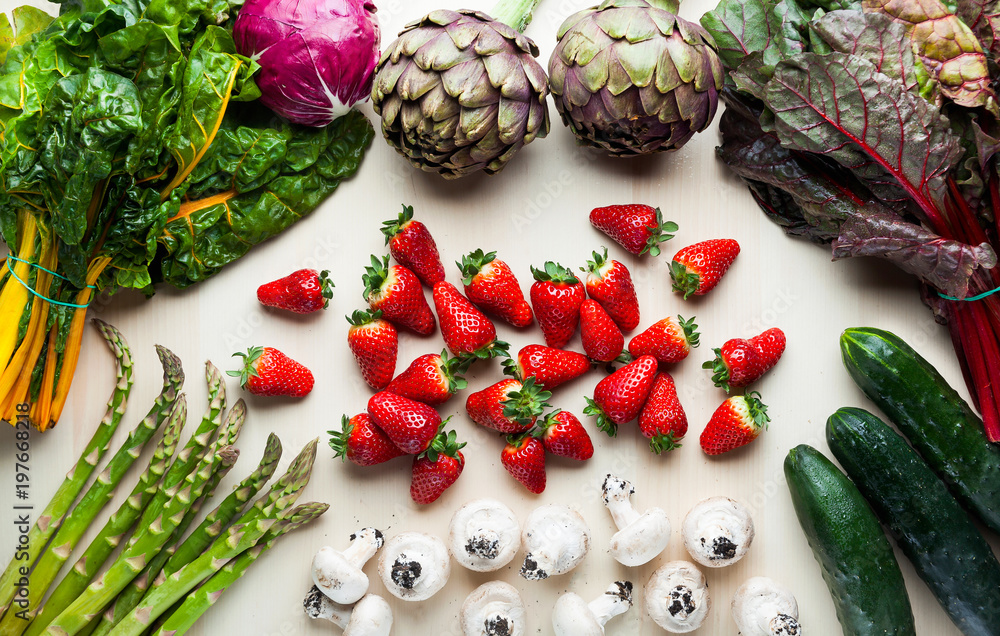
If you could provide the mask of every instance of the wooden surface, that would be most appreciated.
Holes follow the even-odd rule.
[[[161,384],[153,344],[168,346],[184,360],[192,420],[204,409],[203,362],[208,359],[224,369],[237,366],[231,355],[252,345],[276,346],[315,371],[316,390],[304,400],[247,398],[250,416],[239,444],[243,456],[220,492],[254,468],[269,431],[276,431],[285,447],[282,469],[301,446],[318,436],[321,444],[313,479],[302,499],[332,503],[331,511],[315,524],[280,541],[190,633],[280,636],[337,632],[331,625],[310,622],[300,609],[313,553],[326,544],[343,548],[352,530],[373,525],[389,535],[412,529],[445,536],[451,514],[469,499],[490,495],[508,503],[522,519],[538,504],[565,503],[580,511],[592,528],[593,551],[570,575],[528,583],[517,575],[520,558],[493,576],[515,584],[529,605],[530,633],[550,634],[550,610],[558,595],[570,589],[588,598],[600,594],[613,579],[628,579],[636,583],[635,608],[608,625],[609,635],[663,633],[642,611],[642,588],[657,564],[687,557],[678,532],[686,511],[701,498],[723,494],[745,503],[753,513],[757,535],[747,557],[731,568],[707,572],[714,607],[700,635],[736,634],[729,607],[734,590],[750,575],[777,578],[796,593],[806,634],[839,635],[833,604],[794,515],[782,472],[782,459],[792,446],[806,442],[825,450],[824,420],[840,405],[871,406],[842,369],[837,340],[843,328],[866,325],[892,330],[912,344],[966,394],[947,333],[920,303],[914,281],[884,263],[862,259],[831,264],[829,250],[787,237],[756,208],[745,188],[714,158],[717,126],[697,136],[679,153],[618,162],[577,148],[550,105],[553,123],[551,134],[527,147],[501,175],[450,182],[413,170],[378,136],[359,173],[311,216],[212,279],[184,292],[162,288],[151,301],[128,293],[94,306],[93,314],[120,327],[132,346],[137,376],[129,412],[115,440],[120,440],[145,412]],[[499,465],[502,439],[474,425],[464,414],[464,394],[442,407],[468,446],[462,479],[435,504],[418,508],[408,498],[409,462],[405,459],[368,470],[333,460],[325,432],[339,425],[341,414],[362,412],[371,393],[359,376],[345,341],[348,325],[342,316],[362,306],[361,270],[371,255],[385,252],[379,222],[395,216],[402,203],[411,204],[435,236],[451,282],[460,283],[454,261],[477,247],[498,251],[528,289],[531,266],[553,259],[578,268],[602,244],[631,268],[638,287],[644,326],[669,314],[697,315],[703,346],[673,372],[692,428],[682,449],[661,457],[651,455],[634,425],[624,426],[616,440],[598,433],[586,417],[596,445],[595,458],[584,464],[550,459],[546,492],[531,496]],[[770,407],[771,426],[750,448],[711,460],[700,451],[696,438],[723,397],[700,366],[726,338],[751,336],[770,326],[781,326],[789,340],[783,360],[757,387]],[[62,421],[52,433],[32,436],[32,503],[42,508],[100,419],[113,379],[112,359],[95,330],[88,328],[77,375]],[[606,552],[614,526],[599,497],[600,482],[609,471],[634,481],[638,507],[665,507],[675,530],[669,547],[653,564],[632,569],[618,565]],[[660,258],[633,258],[590,226],[586,216],[595,205],[649,202],[681,227]],[[707,298],[685,302],[670,291],[666,262],[683,245],[720,236],[738,239],[744,251],[718,288]],[[399,635],[458,635],[458,609],[472,588],[493,578],[454,566],[447,586],[428,602],[404,603],[388,596],[370,563],[372,591],[390,597]],[[337,287],[328,312],[300,318],[264,309],[254,299],[257,285],[301,267],[329,268]],[[0,430],[0,557],[5,563],[13,546],[13,434]],[[943,636],[959,634],[900,554],[920,634]],[[546,0],[526,33],[539,44],[545,65],[562,19],[586,3],[572,0]],[[379,0],[384,46],[406,22],[433,8],[464,6],[453,0]],[[595,372],[557,390],[552,403],[579,415],[601,374]],[[401,337],[398,370],[420,354],[442,350],[439,332],[427,338]],[[468,380],[472,391],[500,379],[499,363],[478,364]],[[542,339],[537,327],[520,332],[500,325],[500,336],[517,348]],[[694,20],[712,6],[710,0],[688,0],[681,16]],[[234,380],[229,379],[230,402],[242,394]],[[580,349],[578,335],[569,347]]]

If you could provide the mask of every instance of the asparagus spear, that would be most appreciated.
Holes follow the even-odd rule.
[[[132,360],[128,345],[119,330],[95,318],[94,322],[117,359],[117,382],[108,403],[106,413],[79,458],[29,532],[27,540],[27,559],[12,559],[0,579],[0,614],[6,612],[19,588],[20,570],[33,564],[61,524],[64,518],[108,449],[111,440],[124,414],[132,384]],[[178,384],[183,381],[183,374],[178,363],[171,370],[171,376],[179,377]],[[168,363],[161,352],[161,361],[166,369]]]
[[[313,521],[327,511],[329,504],[309,503],[297,507],[286,517],[273,526],[257,545],[230,561],[218,572],[197,589],[189,593],[182,603],[170,613],[160,627],[155,631],[154,636],[182,636],[207,611],[211,608],[226,590],[240,579],[249,567],[283,535]]]

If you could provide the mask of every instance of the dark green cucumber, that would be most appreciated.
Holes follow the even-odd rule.
[[[888,526],[899,547],[960,630],[968,636],[1000,636],[1000,564],[966,512],[917,453],[909,447],[904,439],[875,415],[858,408],[842,408],[832,415],[827,421],[827,439],[833,453],[884,524]]]
[[[847,329],[841,336],[841,348],[845,366],[856,383],[899,429],[963,506],[994,531],[1000,533],[1000,447],[987,441],[981,419],[929,363],[900,338],[889,332],[871,328]]]
[[[914,619],[902,575],[892,549],[877,518],[857,488],[834,464],[817,450],[807,445],[801,445],[789,451],[784,463],[784,471],[796,513],[835,602],[838,617],[845,636],[915,636]]]

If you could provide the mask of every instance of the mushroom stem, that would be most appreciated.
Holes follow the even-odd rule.
[[[303,603],[306,612],[309,617],[315,619],[324,619],[333,623],[342,629],[346,628],[351,617],[352,607],[336,603],[324,595],[318,587],[314,585],[307,594]]]
[[[377,552],[383,544],[383,537],[380,531],[373,528],[364,528],[352,536],[352,542],[342,553],[346,561],[355,567],[362,568]]]
[[[603,486],[604,501],[618,529],[624,529],[639,519],[640,515],[631,502],[630,497],[635,492],[631,482],[624,480],[608,473]]]
[[[603,594],[589,603],[588,607],[602,628],[609,620],[628,611],[632,605],[632,583],[628,581],[618,581],[611,584]]]

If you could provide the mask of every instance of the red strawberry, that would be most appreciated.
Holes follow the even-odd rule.
[[[592,441],[586,430],[577,418],[569,412],[558,410],[551,413],[546,417],[535,435],[540,438],[546,451],[556,455],[578,460],[587,460],[593,456],[594,450]]]
[[[585,290],[583,285],[571,271],[554,262],[545,262],[543,270],[530,268],[536,281],[530,288],[530,296],[537,320],[542,330],[547,345],[556,348],[563,348],[572,337],[579,321],[579,309],[585,298]]]
[[[581,306],[580,312],[581,316],[580,322],[583,347],[589,357],[598,362],[609,362],[616,359],[622,352],[624,348],[624,338],[618,326],[598,303],[591,299],[587,299]]]
[[[360,466],[370,466],[380,464],[405,454],[395,446],[384,432],[375,425],[368,413],[361,413],[349,419],[345,414],[342,418],[342,431],[327,431],[331,436],[329,443],[335,452],[333,456],[344,458]]]
[[[460,390],[465,389],[468,382],[458,374],[465,372],[471,359],[449,358],[446,351],[441,354],[427,354],[417,358],[389,384],[386,390],[392,393],[430,405],[436,405],[444,403]]]
[[[692,348],[700,346],[700,335],[694,322],[694,317],[688,320],[678,315],[677,319],[671,318],[662,319],[632,338],[628,345],[628,351],[635,358],[645,355],[652,355],[657,358],[660,363],[669,364],[679,362],[688,356]]]
[[[413,219],[413,207],[404,205],[397,219],[383,222],[381,230],[384,235],[392,257],[400,264],[411,270],[428,288],[445,279],[445,272],[435,242],[424,224]]]
[[[646,402],[639,416],[639,426],[643,435],[651,440],[649,445],[652,452],[659,454],[665,451],[670,451],[680,447],[679,441],[685,436],[688,428],[687,417],[679,400],[673,378],[667,373],[658,373]]]
[[[607,259],[607,249],[603,248],[603,254],[593,253],[594,260],[587,262],[585,287],[590,298],[598,302],[612,318],[623,332],[628,332],[636,328],[640,321],[640,313],[637,297],[629,270],[621,262]]]
[[[530,435],[525,435],[509,438],[501,453],[501,462],[506,470],[532,493],[539,494],[544,491],[546,483],[545,460],[545,450],[542,442]]]
[[[704,295],[714,288],[733,262],[741,250],[737,241],[730,239],[716,239],[702,242],[686,247],[675,254],[670,264],[670,273],[673,283],[673,290],[683,293],[685,300],[692,295]]]
[[[700,437],[700,443],[704,452],[709,455],[718,455],[745,445],[756,439],[769,420],[766,406],[761,403],[758,393],[754,392],[746,395],[730,397],[717,408]]]
[[[599,382],[595,389],[594,398],[587,398],[588,406],[584,409],[584,414],[597,416],[597,427],[612,437],[616,435],[618,426],[628,423],[638,416],[653,385],[657,370],[658,362],[654,356],[643,356],[624,366]]]
[[[522,328],[529,325],[534,321],[532,311],[524,296],[519,284],[510,267],[505,262],[495,258],[496,252],[483,253],[481,249],[477,250],[463,257],[462,261],[457,264],[462,272],[465,294],[471,302],[485,311],[492,313],[515,327]]]
[[[786,338],[784,332],[778,328],[771,328],[758,335],[748,340],[758,353],[762,367],[763,372],[767,371],[775,365],[785,350],[786,342]]]
[[[371,266],[367,267],[363,279],[365,286],[364,297],[373,310],[380,310],[384,318],[397,326],[410,330],[420,335],[428,335],[434,332],[435,324],[434,317],[424,295],[418,279],[412,271],[401,265],[388,266],[388,255],[381,260],[372,255]]]
[[[551,393],[540,389],[535,383],[534,378],[529,377],[522,382],[515,379],[504,379],[480,391],[470,394],[467,399],[466,408],[469,417],[478,424],[504,433],[517,433],[529,429],[546,407],[551,406],[545,401],[551,397]]]
[[[445,490],[455,483],[464,469],[465,459],[460,450],[466,443],[457,443],[455,430],[446,433],[442,431],[437,434],[426,451],[414,457],[411,474],[410,494],[413,501],[419,504],[428,504],[437,500]]]
[[[712,380],[715,385],[729,392],[731,387],[745,387],[756,381],[763,375],[764,371],[759,354],[750,341],[740,338],[727,340],[721,348],[715,349],[716,356],[714,360],[708,361],[703,364],[703,368],[713,370]]]
[[[351,326],[348,332],[348,344],[361,370],[362,376],[371,387],[377,390],[385,388],[389,383],[395,371],[398,349],[398,334],[396,328],[388,321],[381,319],[381,311],[369,312],[359,310],[347,319]]]
[[[262,285],[258,288],[257,293],[258,300],[264,305],[283,309],[302,314],[314,312],[327,307],[330,298],[332,298],[334,284],[328,279],[329,271],[318,272],[313,269],[300,269],[287,276]]]
[[[624,247],[628,251],[637,256],[648,252],[652,257],[660,254],[659,244],[674,237],[670,232],[677,232],[678,226],[673,222],[663,222],[660,210],[647,205],[637,204],[613,205],[594,209],[590,215],[591,223]]]
[[[240,378],[241,386],[254,395],[303,397],[311,391],[314,385],[314,375],[304,366],[288,357],[277,349],[269,347],[252,347],[245,353],[236,353],[232,355],[243,357],[243,366],[242,370],[228,371],[228,375]]]
[[[535,376],[535,386],[548,390],[584,374],[591,369],[591,361],[581,353],[532,344],[524,347],[518,352],[516,360],[504,360],[505,373],[519,379]]]
[[[374,422],[390,439],[394,445],[402,451],[409,454],[418,454],[427,449],[442,423],[440,416],[434,408],[416,401],[384,391],[380,391],[371,397],[367,406],[368,413]]]
[[[497,340],[495,325],[462,295],[455,286],[447,282],[438,282],[433,289],[433,299],[441,324],[442,335],[449,350],[456,356],[471,356],[476,358],[485,359],[507,354],[507,343]]]

